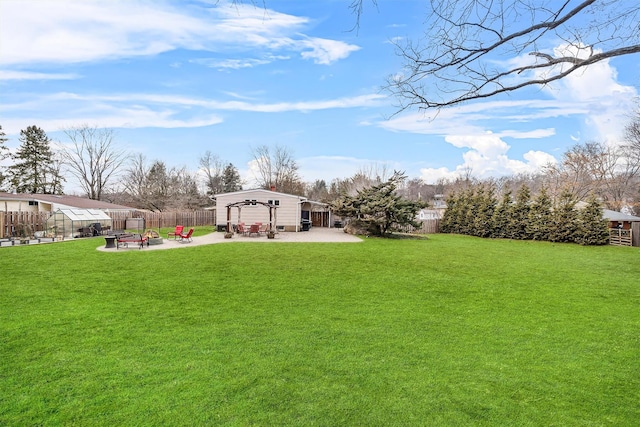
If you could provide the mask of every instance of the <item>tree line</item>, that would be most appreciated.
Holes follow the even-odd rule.
[[[54,144],[42,129],[32,125],[20,132],[20,146],[11,154],[7,148],[5,135],[0,125],[0,161],[10,159],[13,163],[0,169],[0,190],[28,193],[63,194],[65,184],[72,177],[80,184],[82,195],[90,198],[155,211],[202,208],[212,204],[211,195],[241,190],[247,187],[236,166],[207,150],[199,159],[196,172],[184,166],[170,166],[160,160],[150,160],[140,154],[131,154],[118,147],[113,130],[82,125],[64,130],[69,140],[64,144]],[[549,165],[536,174],[522,174],[482,180],[474,178],[471,168],[454,180],[442,180],[430,185],[419,178],[404,179],[396,183],[397,193],[409,200],[430,201],[437,195],[451,195],[478,184],[491,186],[498,195],[509,191],[514,195],[524,184],[535,197],[543,188],[554,201],[566,190],[576,201],[585,201],[591,193],[607,208],[618,211],[626,209],[630,214],[640,215],[640,112],[636,112],[621,134],[621,142],[615,146],[593,141],[575,145],[565,152],[558,163]],[[299,168],[292,151],[286,147],[259,146],[251,150],[251,162],[255,177],[253,188],[276,189],[281,192],[304,196],[314,200],[331,203],[344,196],[354,196],[363,189],[381,185],[393,175],[383,163],[361,168],[351,177],[305,182],[300,177]]]
[[[585,207],[577,208],[577,201],[569,190],[564,190],[556,199],[552,199],[546,189],[542,188],[536,197],[532,198],[530,190],[527,185],[522,185],[513,198],[510,190],[506,191],[499,201],[493,186],[484,184],[478,184],[461,191],[450,194],[446,199],[447,207],[440,225],[440,232],[470,235],[485,238],[504,238],[520,240],[532,240],[571,243],[578,243],[584,245],[607,245],[609,238],[608,222],[602,217],[602,203],[591,193]]]
[[[63,144],[52,141],[43,129],[32,125],[20,131],[20,146],[11,154],[6,144],[8,140],[0,125],[0,161],[8,159],[13,163],[0,169],[0,191],[15,191],[19,193],[64,194],[64,187],[72,178],[79,184],[81,196],[153,211],[203,208],[212,204],[211,197],[216,194],[242,190],[246,187],[236,166],[208,150],[199,158],[197,171],[193,172],[186,166],[170,166],[160,160],[150,160],[141,154],[130,153],[119,147],[112,129],[83,125],[63,130],[68,140]],[[322,179],[306,184],[300,177],[298,164],[291,150],[281,146],[270,147],[262,145],[252,149],[250,154],[255,183],[252,188],[276,189],[281,192],[300,195],[328,203],[345,194],[354,194],[365,187],[382,183],[391,174],[385,166],[373,166],[361,169],[352,177],[327,181]],[[408,187],[420,198],[420,194],[427,196],[434,193],[427,185],[415,178]]]

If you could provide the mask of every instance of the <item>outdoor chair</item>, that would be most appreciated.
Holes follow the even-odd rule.
[[[269,224],[264,224],[260,226],[259,233],[262,234],[266,234],[269,228]]]
[[[178,236],[181,238],[181,242],[185,241],[190,242],[192,241],[192,236],[194,229],[192,228],[190,228],[187,234],[182,233]]]
[[[237,233],[243,235],[247,234],[247,229],[246,231],[244,223],[239,223],[237,226]]]
[[[250,237],[253,233],[254,234],[257,236],[261,235],[260,234],[260,225],[258,224],[251,224],[250,227],[248,234]]]
[[[177,225],[174,231],[168,233],[167,238],[173,237],[176,241],[178,237],[180,237],[184,230],[184,226],[180,225]]]

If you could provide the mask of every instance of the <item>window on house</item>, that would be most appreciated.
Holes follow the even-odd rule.
[[[29,206],[38,206],[39,202],[38,204],[38,201],[36,201],[30,200],[28,203]]]

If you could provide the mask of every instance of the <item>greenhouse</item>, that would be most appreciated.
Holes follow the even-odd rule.
[[[56,236],[64,238],[89,237],[100,235],[111,229],[112,225],[112,220],[103,210],[89,209],[59,209],[46,220],[47,230]]]

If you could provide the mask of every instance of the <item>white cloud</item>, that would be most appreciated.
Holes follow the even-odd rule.
[[[271,55],[260,59],[254,58],[230,59],[223,59],[205,58],[190,60],[189,62],[203,65],[212,68],[216,68],[221,70],[228,69],[233,69],[235,70],[245,68],[250,68],[271,63],[277,60],[286,60],[290,58],[287,56],[275,56]]]
[[[431,182],[441,178],[453,178],[471,169],[473,176],[480,178],[526,172],[533,172],[548,164],[558,161],[551,154],[538,150],[532,150],[524,154],[521,160],[508,158],[510,147],[502,138],[545,140],[556,136],[556,129],[552,127],[537,128],[536,123],[555,118],[580,118],[584,124],[583,129],[572,133],[569,140],[580,141],[574,135],[596,140],[620,141],[620,134],[628,119],[628,112],[634,110],[638,93],[634,87],[619,84],[616,70],[607,59],[587,67],[541,89],[539,93],[548,94],[550,98],[497,100],[471,103],[442,110],[430,117],[419,114],[403,114],[378,125],[389,130],[439,136],[454,147],[466,149],[462,156],[462,163],[454,168],[426,168],[421,170],[422,178]],[[532,62],[532,57],[521,56],[512,60],[510,65]]]
[[[41,63],[74,63],[152,55],[177,49],[199,50],[223,53],[232,49],[253,50],[261,52],[300,51],[303,58],[310,59],[319,64],[328,64],[344,58],[360,48],[342,41],[307,37],[300,33],[309,20],[305,17],[294,16],[239,2],[232,4],[226,1],[214,2],[208,7],[182,4],[173,5],[165,1],[127,0],[114,0],[107,2],[76,0],[41,1],[36,0],[3,0],[0,22],[0,39],[12,41],[0,45],[0,63],[3,67]]]
[[[76,74],[68,73],[47,73],[37,72],[15,71],[0,70],[0,81],[17,80],[74,80],[80,78],[80,76]]]
[[[311,50],[302,52],[301,56],[306,59],[312,59],[317,64],[328,65],[338,60],[346,58],[353,52],[361,49],[358,46],[345,43],[340,41],[316,38],[309,38],[308,40],[301,42],[301,45]]]
[[[547,164],[556,162],[555,158],[549,154],[538,151],[528,151],[523,157],[525,161],[510,159],[507,154],[510,148],[500,137],[491,133],[483,135],[469,135],[447,136],[446,141],[459,148],[470,148],[463,155],[463,163],[456,168],[455,174],[459,175],[460,170],[470,170],[473,176],[477,178],[487,178],[493,176],[499,176],[523,173],[534,173]],[[421,172],[424,180],[434,172],[424,168]],[[439,175],[446,174],[452,175],[454,173],[441,169],[436,171]]]
[[[582,107],[588,111],[584,116],[584,122],[593,139],[604,141],[609,143],[616,144],[620,142],[621,131],[628,122],[628,113],[636,108],[636,103],[638,92],[634,87],[621,85],[617,80],[617,70],[611,65],[609,60],[604,60],[577,71],[560,80],[549,85],[545,90],[553,97],[564,102],[571,102]]]
[[[343,109],[378,105],[382,97],[374,94],[315,101],[264,103],[235,100],[231,101],[221,101],[170,95],[142,94],[84,95],[71,93],[58,93],[29,100],[22,100],[18,103],[0,103],[0,113],[22,111],[20,120],[9,117],[3,118],[3,127],[8,134],[19,132],[19,130],[36,123],[47,132],[78,123],[95,122],[107,127],[142,128],[147,127],[170,128],[199,127],[213,125],[223,122],[217,113],[221,111],[239,111],[273,113],[296,111],[302,112],[333,109]],[[47,111],[47,117],[42,117],[34,111]],[[198,114],[193,114],[193,107],[198,107]],[[35,112],[29,117],[31,111]]]

